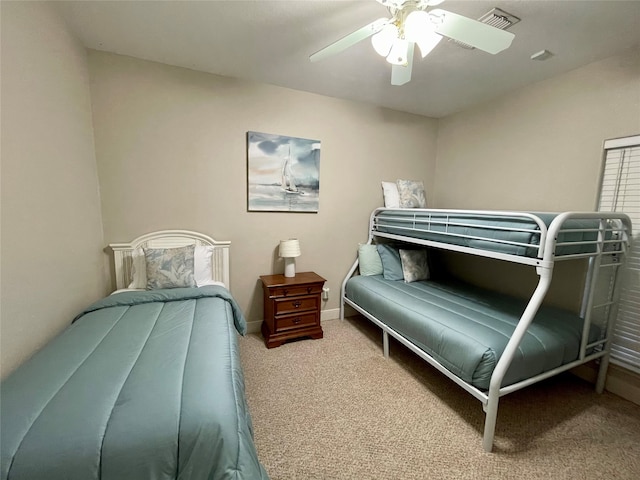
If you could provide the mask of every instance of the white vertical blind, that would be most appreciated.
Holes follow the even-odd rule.
[[[611,357],[612,362],[640,373],[640,135],[606,141],[604,147],[604,161],[598,210],[623,212],[631,218],[633,226],[633,238],[631,247],[627,255],[627,264],[621,279],[621,287],[617,318],[612,344]]]

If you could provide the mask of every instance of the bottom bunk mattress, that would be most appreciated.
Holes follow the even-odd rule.
[[[258,460],[254,444],[251,421],[244,393],[244,378],[240,363],[237,332],[244,333],[246,329],[244,317],[227,290],[221,287],[208,287],[119,293],[106,298],[88,308],[73,324],[15,372],[2,384],[1,453],[1,479],[82,479],[122,480],[167,479],[267,479],[267,475]]]
[[[368,276],[355,276],[348,280],[345,291],[346,297],[367,312],[409,340],[463,380],[481,390],[488,390],[492,373],[512,334],[526,306],[526,301],[517,299],[459,282],[448,282],[429,280],[410,283],[386,280],[380,275]],[[583,323],[580,317],[567,311],[542,306],[528,329],[503,380],[504,386],[529,378],[577,359],[579,354]],[[598,329],[592,325],[590,337],[592,341],[598,337]]]

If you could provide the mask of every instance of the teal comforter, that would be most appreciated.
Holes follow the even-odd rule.
[[[242,313],[226,289],[219,287],[117,293],[85,309],[73,324],[3,382],[1,392],[1,479],[91,480],[199,479],[267,479],[267,474],[258,460],[253,440],[251,420],[244,394],[244,379],[240,363],[236,331],[244,335],[246,324]]]

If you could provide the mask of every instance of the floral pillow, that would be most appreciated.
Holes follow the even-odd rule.
[[[161,249],[143,248],[146,262],[147,290],[151,290],[167,288],[195,287],[196,283],[194,277],[194,257],[195,245],[184,246],[186,247]]]
[[[425,249],[418,249],[408,250],[400,249],[399,252],[401,260],[404,279],[406,283],[429,279],[429,270],[427,258],[427,253]]]
[[[398,180],[396,181],[400,200],[400,208],[426,208],[426,196],[423,182],[419,181],[405,180]]]

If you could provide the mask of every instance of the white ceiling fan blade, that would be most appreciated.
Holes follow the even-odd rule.
[[[400,86],[408,83],[411,79],[413,60],[415,43],[409,43],[408,47],[407,58],[407,65],[392,65],[391,84],[395,86]]]
[[[316,62],[341,52],[359,42],[373,35],[382,29],[390,20],[386,18],[381,18],[351,33],[313,54],[309,57],[311,62]]]
[[[438,19],[434,23],[434,28],[437,33],[467,44],[492,54],[496,54],[504,50],[510,46],[515,35],[513,33],[502,30],[472,19],[450,12],[440,9],[435,9],[428,12],[432,15],[432,19]]]

